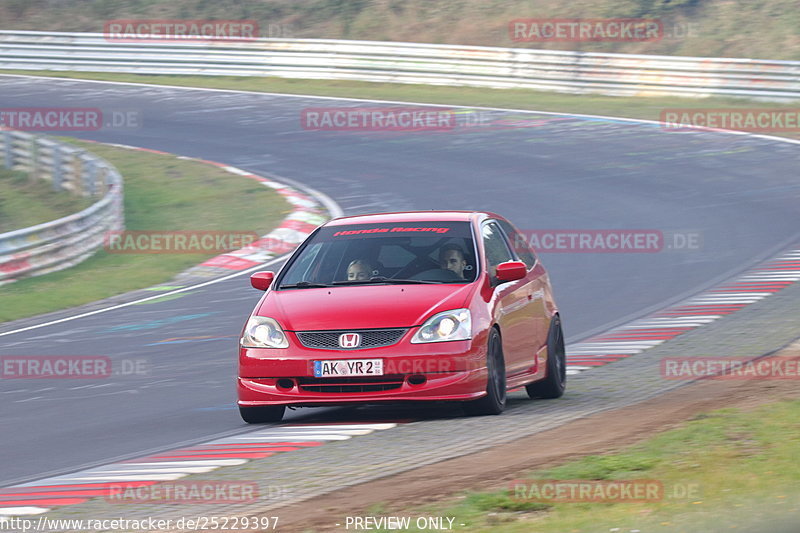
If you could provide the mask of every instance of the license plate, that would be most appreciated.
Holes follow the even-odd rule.
[[[383,375],[383,359],[353,359],[351,360],[331,360],[313,361],[314,369],[314,377],[342,377]]]

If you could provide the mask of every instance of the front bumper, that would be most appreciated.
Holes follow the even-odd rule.
[[[395,345],[379,348],[348,350],[328,350],[304,348],[292,338],[290,348],[282,349],[240,348],[238,390],[239,406],[274,405],[294,405],[299,406],[416,401],[468,400],[478,398],[485,394],[487,380],[485,343],[473,340],[411,345],[405,337]],[[384,375],[353,378],[313,378],[313,360],[370,359],[381,358],[384,362]]]

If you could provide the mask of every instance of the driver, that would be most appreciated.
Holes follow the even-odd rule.
[[[375,271],[374,267],[368,262],[362,259],[355,259],[347,266],[347,277],[348,281],[360,281],[369,280],[373,275]]]
[[[460,279],[465,279],[464,275],[464,271],[467,265],[464,252],[458,244],[451,243],[442,247],[439,252],[439,262],[440,268],[454,272]]]

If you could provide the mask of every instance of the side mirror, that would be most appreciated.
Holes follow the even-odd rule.
[[[503,282],[515,281],[525,277],[527,273],[527,266],[522,261],[509,261],[496,266],[496,277],[498,281]]]
[[[262,291],[266,291],[270,286],[275,276],[275,273],[271,271],[264,271],[262,272],[256,272],[251,275],[250,280],[252,287]]]

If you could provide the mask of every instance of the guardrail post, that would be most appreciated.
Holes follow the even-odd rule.
[[[71,178],[74,184],[74,192],[82,196],[86,196],[86,190],[85,192],[84,182],[82,178],[83,174],[83,167],[81,158],[78,151],[71,151],[70,154],[71,162],[70,166]]]
[[[96,196],[97,190],[97,164],[95,160],[91,158],[84,160],[83,169],[84,190],[92,197]]]
[[[4,150],[4,164],[7,169],[12,169],[14,164],[13,147],[13,140],[11,132],[7,130],[3,132]]]
[[[98,184],[102,183],[103,185],[102,189],[104,195],[108,191],[111,185],[111,178],[109,170],[105,165],[100,165],[98,173],[99,175],[97,181]]]
[[[30,181],[36,181],[39,177],[39,149],[38,140],[35,135],[30,135],[30,147],[29,151],[30,155]]]
[[[52,176],[53,181],[52,185],[54,190],[63,190],[63,184],[62,153],[61,145],[54,145],[52,148],[52,159],[53,163]]]
[[[107,171],[105,175],[105,184],[107,189],[111,188],[114,181],[115,175],[115,170],[112,168],[107,168]]]

